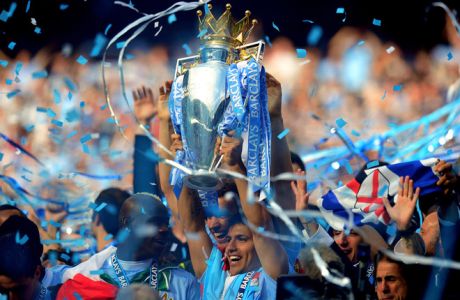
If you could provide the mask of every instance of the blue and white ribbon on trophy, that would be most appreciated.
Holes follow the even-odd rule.
[[[253,59],[230,65],[227,74],[227,92],[231,100],[218,127],[218,132],[220,136],[228,135],[230,131],[235,131],[234,136],[243,137],[243,148],[242,159],[247,171],[247,175],[254,185],[254,191],[261,191],[261,199],[265,198],[270,186],[271,129],[268,108],[268,98],[266,90],[265,71],[263,67]],[[174,81],[169,100],[169,106],[171,117],[175,132],[179,135],[183,130],[181,119],[182,111],[182,101],[184,97],[183,76],[180,76]],[[218,209],[217,192],[208,192],[198,191],[205,210],[210,211]],[[175,168],[171,171],[170,182],[174,187],[175,194],[178,198],[182,187],[184,174],[179,170]],[[186,138],[182,136],[184,151],[177,151],[175,161],[181,164],[185,164],[189,158]]]
[[[234,130],[237,136],[243,137],[243,148],[242,159],[247,171],[247,176],[254,185],[254,191],[261,191],[261,198],[265,198],[266,193],[270,188],[271,129],[268,108],[268,98],[266,88],[265,69],[253,59],[230,65],[227,75],[227,87],[231,101],[224,114],[223,121],[219,124],[218,131],[221,136],[225,135]]]

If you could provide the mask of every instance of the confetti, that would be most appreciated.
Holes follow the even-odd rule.
[[[52,119],[51,122],[52,124],[57,126],[59,127],[63,127],[63,122],[55,119]]]
[[[68,134],[67,137],[68,139],[76,135],[78,132],[77,130],[74,130]]]
[[[323,30],[321,26],[317,25],[314,25],[309,32],[308,36],[307,37],[307,41],[308,45],[313,46],[317,45],[323,34]]]
[[[66,85],[69,89],[70,91],[75,92],[77,91],[77,87],[76,87],[75,83],[73,83],[71,79],[67,77],[66,78],[65,76],[64,81]]]
[[[270,40],[269,36],[266,35],[265,38],[266,43],[270,46],[268,47],[272,47],[272,44]]]
[[[7,22],[7,21],[9,17],[9,15],[7,11],[3,10],[0,15],[0,21]]]
[[[77,61],[76,59],[77,63],[82,64],[80,65],[85,65],[88,61],[84,56],[80,55],[77,59]]]
[[[113,235],[111,234],[107,234],[104,238],[105,241],[108,241],[113,239]]]
[[[357,137],[359,137],[361,134],[355,130],[353,130],[352,129],[351,134]]]
[[[340,128],[344,127],[347,123],[346,121],[341,118],[340,118],[336,120],[336,125]]]
[[[35,26],[37,25],[37,23],[36,19],[32,17],[31,20],[31,24]]]
[[[198,33],[197,38],[201,38],[207,33],[207,29],[206,28],[202,30],[201,30],[199,34]]]
[[[95,38],[93,47],[90,53],[90,57],[95,57],[99,56],[101,52],[107,43],[107,38],[103,35],[99,33],[98,33]]]
[[[5,60],[0,60],[0,65],[4,68],[6,68],[8,66],[9,62]]]
[[[452,60],[453,59],[453,55],[450,51],[447,55],[448,61]]]
[[[8,85],[11,85],[13,82],[13,80],[11,79],[5,79],[5,83]]]
[[[297,49],[296,50],[298,59],[299,58],[305,58],[307,55],[307,51],[304,49],[299,49],[301,48]]]
[[[386,96],[387,92],[388,91],[384,90],[384,93],[382,97],[381,96],[381,100],[384,100]]]
[[[125,41],[121,41],[117,43],[116,44],[116,48],[119,49],[123,48],[125,44]]]
[[[353,171],[351,166],[348,160],[346,160],[342,162],[342,164],[345,168],[348,174],[351,174],[349,175],[353,174]]]
[[[182,47],[185,51],[188,56],[192,54],[192,52],[189,46],[187,45],[189,44],[183,44]]]
[[[16,43],[12,41],[12,42],[9,43],[8,47],[11,51],[12,50],[15,48],[16,44]]]
[[[62,11],[67,9],[69,6],[68,4],[63,4],[65,3],[59,5],[61,6],[60,7],[59,6],[60,10],[62,10]]]
[[[344,14],[345,13],[345,9],[342,7],[338,7],[336,10],[336,14]]]
[[[395,51],[395,47],[393,46],[391,46],[387,48],[386,51],[389,55],[390,54],[394,52]]]
[[[117,236],[116,240],[120,243],[122,243],[126,240],[129,235],[130,230],[126,228],[122,228],[124,229],[121,229],[117,235]]]
[[[82,101],[80,103],[80,108],[84,108],[85,107],[85,103],[86,102]]]
[[[56,114],[51,108],[47,108],[47,113],[48,117],[53,118],[57,115]]]
[[[40,27],[36,27],[34,31],[36,34],[41,34],[41,28]]]
[[[22,91],[18,89],[16,89],[12,91],[7,94],[7,98],[10,99],[14,97],[19,93]]]
[[[63,260],[68,261],[70,258],[70,256],[65,253],[61,253],[60,256]]]
[[[23,65],[22,62],[17,62],[15,70],[16,75],[20,75],[19,74],[21,70]]]
[[[368,163],[367,162],[366,168],[368,169],[373,168],[379,165],[379,161],[375,160],[376,161],[372,161]]]
[[[372,24],[376,26],[381,26],[381,20],[379,19],[375,19],[374,17]]]
[[[84,144],[83,143],[82,148],[83,152],[87,154],[91,154],[90,153],[88,145]]]
[[[107,35],[108,32],[112,26],[112,24],[108,24],[104,32],[104,35]]]
[[[2,161],[2,160],[4,156],[4,155],[1,151],[0,154],[0,161]]]
[[[59,91],[56,89],[53,90],[53,95],[55,104],[59,104],[61,101],[61,97]]]
[[[98,206],[94,209],[96,210],[94,211],[99,212],[108,205],[107,204],[107,203],[104,202],[102,203]]]
[[[26,11],[24,12],[28,13],[30,9],[30,2],[32,1],[29,0],[26,7]]]
[[[28,133],[32,131],[35,127],[35,125],[31,124],[32,125],[27,125],[25,128],[25,129]]]
[[[76,300],[83,300],[82,296],[80,296],[77,292],[73,292],[73,296],[74,296]]]
[[[176,14],[172,14],[168,16],[168,23],[171,24],[176,21],[177,21],[177,19],[175,15]]]
[[[285,129],[279,134],[278,134],[277,138],[281,140],[283,138],[291,131],[287,128]]]
[[[80,138],[80,143],[83,144],[91,140],[91,134],[88,134],[84,135],[84,136]]]
[[[29,239],[29,238],[26,234],[22,237],[21,238],[20,233],[21,232],[17,231],[15,238],[16,243],[22,245],[24,245]]]
[[[46,113],[47,112],[47,108],[43,107],[37,107],[36,110],[38,112]]]
[[[307,19],[306,19],[301,22],[308,23],[314,23],[314,21]]]
[[[279,32],[280,32],[280,30],[278,26],[273,22],[272,23],[273,28]]]
[[[177,250],[178,244],[176,243],[172,243],[171,247],[170,248],[170,252],[175,252]]]
[[[401,91],[403,86],[400,84],[401,85],[396,85],[393,87],[393,91],[397,92],[400,91]]]
[[[13,15],[15,10],[17,6],[17,4],[16,2],[12,2],[11,4],[8,12],[4,10],[2,12],[0,15],[0,20],[4,22],[8,22],[6,21]]]
[[[365,44],[365,41],[364,40],[360,40],[357,44],[359,46],[361,46]]]
[[[32,78],[35,79],[44,78],[48,77],[48,72],[45,70],[41,71],[39,71],[32,73]]]

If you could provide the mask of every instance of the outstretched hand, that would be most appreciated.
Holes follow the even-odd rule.
[[[453,190],[458,183],[458,179],[454,171],[453,170],[452,164],[442,160],[438,162],[434,168],[435,171],[439,173],[440,177],[436,184],[442,188],[444,192],[444,194],[447,194]]]
[[[296,211],[300,211],[305,210],[308,208],[309,197],[310,195],[307,191],[307,184],[306,180],[299,179],[295,181],[291,181],[291,188],[295,196],[296,200],[296,206],[295,204]],[[305,178],[306,173],[300,169],[299,169],[293,173],[297,174],[295,175],[301,176]]]
[[[154,97],[151,89],[144,86],[140,87],[132,92],[134,100],[134,114],[141,124],[146,125],[150,122],[153,117],[155,117],[158,112]]]
[[[168,101],[172,86],[172,82],[173,81],[169,80],[164,83],[164,85],[159,88],[159,96],[157,108],[158,112],[158,118],[161,120],[169,120],[170,118],[170,114],[168,106]]]
[[[413,185],[413,181],[407,176],[404,178],[400,176],[400,188],[399,188],[397,201],[393,207],[387,198],[383,198],[383,203],[388,213],[391,218],[396,223],[398,231],[404,231],[408,229],[410,224],[411,219],[414,212],[417,201],[420,193],[420,189],[419,187],[414,191]]]

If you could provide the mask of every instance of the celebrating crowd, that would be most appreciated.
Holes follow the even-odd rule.
[[[428,177],[437,179],[430,185],[420,184],[427,178],[419,174],[420,167],[405,169],[403,177],[389,179],[388,190],[394,189],[396,194],[380,197],[373,186],[379,180],[374,168],[389,170],[391,165],[381,160],[372,165],[358,159],[361,169],[351,176],[350,190],[372,177],[372,199],[362,213],[381,211],[381,221],[367,223],[343,220],[339,227],[326,210],[328,206],[313,197],[307,187],[307,171],[299,153],[335,146],[337,141],[320,141],[325,133],[319,127],[318,119],[330,121],[342,117],[355,129],[368,127],[363,136],[386,130],[388,122],[399,123],[416,119],[442,105],[449,87],[458,76],[458,66],[418,53],[413,69],[401,56],[398,49],[390,51],[372,34],[345,27],[331,41],[327,58],[320,59],[317,50],[311,48],[307,61],[299,62],[292,55],[293,46],[286,39],[275,41],[265,57],[268,72],[263,74],[266,83],[271,141],[270,176],[292,175],[271,183],[271,191],[253,191],[253,183],[247,180],[243,140],[233,130],[216,140],[214,153],[222,158],[220,169],[222,185],[217,191],[217,206],[209,210],[198,191],[184,185],[178,190],[170,181],[174,169],[170,163],[184,147],[183,137],[174,131],[169,101],[172,85],[166,49],[159,47],[146,54],[139,53],[124,73],[134,68],[136,75],[126,77],[126,86],[132,87],[132,102],[123,103],[114,67],[108,71],[108,89],[117,96],[106,104],[94,65],[72,63],[68,49],[53,57],[45,50],[32,59],[24,52],[4,66],[0,74],[2,88],[20,87],[19,92],[0,101],[2,144],[0,155],[2,163],[0,194],[5,203],[0,206],[0,299],[254,299],[459,299],[460,293],[455,285],[459,277],[460,181],[455,167],[459,162],[435,161]],[[346,76],[347,67],[360,69],[361,77]],[[164,147],[155,146],[142,128],[146,128]],[[278,138],[288,127],[291,131],[288,138]],[[133,148],[133,160],[122,150]],[[128,105],[132,107],[137,124],[132,121]],[[117,112],[117,122],[108,113],[109,109]],[[38,70],[47,70],[46,77],[37,76]],[[113,181],[113,171],[120,175]],[[345,218],[355,218],[351,211]],[[377,211],[369,208],[379,204]],[[37,106],[28,103],[33,98]]]

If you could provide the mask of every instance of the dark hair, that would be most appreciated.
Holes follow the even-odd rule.
[[[102,191],[95,200],[95,204],[98,206],[104,203],[108,204],[98,212],[94,211],[93,220],[97,214],[99,219],[107,233],[111,234],[114,236],[118,233],[119,229],[118,218],[119,220],[119,212],[124,202],[131,195],[127,192],[118,188],[109,188]]]
[[[417,264],[406,264],[403,262],[395,260],[390,257],[379,251],[376,256],[375,261],[375,278],[377,278],[377,273],[379,262],[386,261],[390,263],[397,264],[401,273],[401,277],[405,280],[407,287],[407,295],[406,299],[422,299],[424,295],[425,291],[424,289],[419,287],[427,286],[429,277],[428,276],[431,272],[431,265],[429,267]]]
[[[17,207],[9,204],[3,204],[5,205],[0,205],[0,211],[11,210],[15,210],[19,212],[20,212],[21,215],[25,216],[23,212]]]
[[[120,210],[118,224],[120,228],[131,227],[133,223],[140,223],[144,222],[156,224],[169,224],[169,214],[168,210],[158,197],[147,193],[136,193],[128,198],[123,204]]]
[[[5,275],[14,280],[20,279],[26,277],[33,277],[37,266],[41,266],[40,258],[41,258],[43,251],[43,246],[40,241],[39,231],[36,225],[27,218],[18,216],[10,216],[0,227],[0,274]]]
[[[303,171],[307,170],[306,169],[304,164],[302,160],[299,155],[294,152],[290,151],[291,159],[292,164],[296,164],[299,165],[300,169]]]

